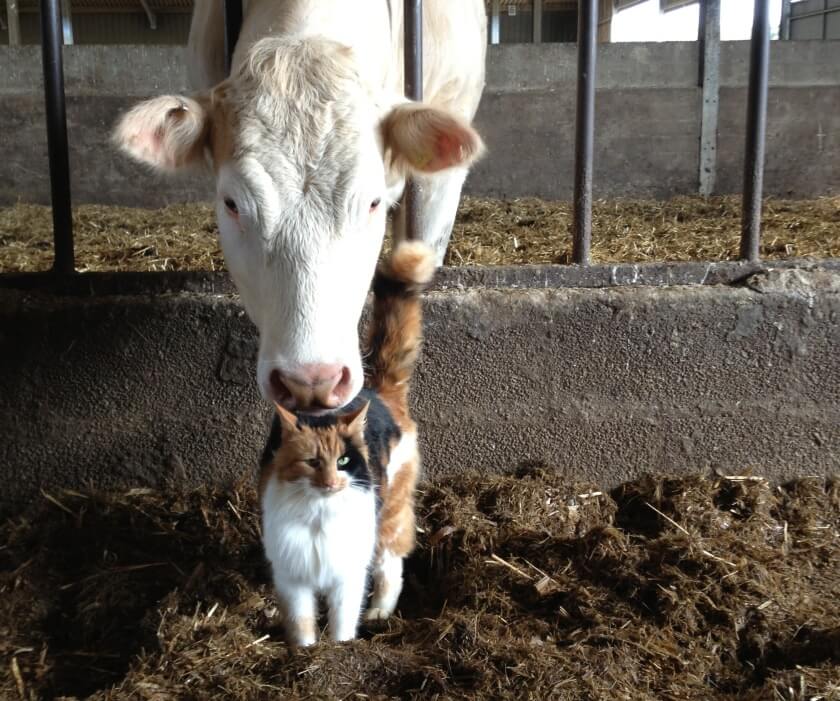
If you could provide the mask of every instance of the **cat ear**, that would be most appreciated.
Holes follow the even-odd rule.
[[[297,424],[297,417],[291,412],[278,403],[275,403],[275,408],[284,432],[291,432],[295,433],[298,431]]]
[[[354,431],[360,430],[364,427],[370,403],[366,401],[357,409],[347,414],[341,415],[340,420],[341,424],[347,427],[349,430]]]

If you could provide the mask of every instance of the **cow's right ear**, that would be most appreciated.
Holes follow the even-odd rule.
[[[134,107],[120,119],[113,133],[113,140],[119,149],[136,160],[162,171],[171,172],[203,161],[210,130],[210,115],[205,106],[195,99],[181,96],[162,96],[142,102]]]

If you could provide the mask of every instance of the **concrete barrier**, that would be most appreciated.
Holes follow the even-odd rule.
[[[425,302],[427,338],[412,397],[421,432],[426,474],[434,480],[461,470],[506,471],[525,461],[542,460],[572,479],[588,478],[606,486],[648,471],[720,470],[727,473],[755,472],[778,479],[840,470],[840,267],[830,262],[807,269],[730,264],[597,267],[576,278],[575,268],[525,268],[470,271],[446,270]],[[220,482],[254,470],[266,433],[270,411],[258,397],[254,382],[255,334],[225,276],[197,275],[174,276],[93,276],[69,283],[63,291],[37,291],[7,278],[0,293],[0,510],[8,510],[34,497],[40,487],[160,485],[173,478],[189,483]],[[687,281],[728,284],[668,284]]]

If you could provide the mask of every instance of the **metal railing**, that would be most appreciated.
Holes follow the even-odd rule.
[[[41,0],[42,61],[43,65],[49,162],[54,243],[54,256],[53,271],[57,273],[73,273],[75,264],[70,183],[69,152],[66,119],[62,44],[63,40],[61,0]]]
[[[62,17],[60,0],[40,0],[45,98],[54,234],[54,274],[65,274],[74,272],[74,252],[62,53]],[[743,192],[740,255],[742,260],[754,262],[759,260],[762,194],[766,130],[769,55],[768,0],[754,0],[755,7],[751,44]],[[573,261],[580,266],[589,266],[592,226],[594,131],[598,13],[598,0],[579,0],[577,117],[576,127]],[[408,98],[422,100],[422,0],[404,0],[405,64],[405,90]],[[225,35],[225,61],[229,68],[242,20],[242,0],[214,0],[224,3]],[[409,184],[406,195],[407,236],[415,239],[419,230],[416,186]]]

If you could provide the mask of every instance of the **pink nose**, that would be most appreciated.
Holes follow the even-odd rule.
[[[331,409],[342,405],[348,400],[351,387],[351,378],[349,368],[336,364],[324,364],[317,363],[299,366],[292,371],[282,371],[276,367],[270,372],[269,381],[274,400],[290,409]]]

